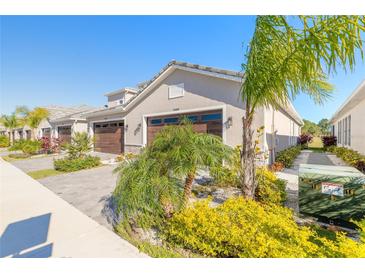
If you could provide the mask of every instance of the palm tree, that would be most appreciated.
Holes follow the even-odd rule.
[[[9,136],[10,144],[12,145],[14,141],[13,135],[14,133],[14,129],[17,128],[22,125],[21,121],[19,120],[15,113],[10,114],[12,115],[2,115],[0,119],[0,123],[9,131]]]
[[[194,132],[192,125],[187,119],[183,119],[182,123],[178,126],[166,126],[157,134],[149,149],[149,152],[152,158],[158,159],[160,164],[173,174],[177,176],[181,176],[185,177],[184,192],[184,197],[185,203],[190,198],[194,179],[195,179],[197,170],[219,164],[219,163],[230,158],[233,150],[228,146],[223,143],[221,138],[217,136],[204,133],[198,133]]]
[[[49,111],[46,109],[41,107],[37,107],[32,110],[30,110],[25,106],[20,106],[16,108],[16,112],[20,117],[24,124],[28,125],[31,128],[32,134],[31,138],[34,139],[36,138],[36,133],[35,131],[39,126],[42,121],[43,120],[48,118],[49,116]]]
[[[363,59],[364,50],[361,35],[365,29],[365,23],[364,16],[304,16],[294,17],[292,22],[287,16],[257,16],[255,30],[246,55],[244,66],[245,74],[241,89],[241,95],[245,110],[245,115],[242,119],[243,132],[241,158],[242,176],[241,180],[243,192],[247,198],[253,198],[257,184],[255,180],[255,169],[254,130],[252,126],[255,110],[260,107],[270,107],[277,109],[281,106],[285,106],[288,102],[301,92],[308,94],[317,103],[323,103],[326,98],[330,96],[332,88],[328,81],[327,73],[335,73],[337,67],[354,69],[355,55],[359,50]]]

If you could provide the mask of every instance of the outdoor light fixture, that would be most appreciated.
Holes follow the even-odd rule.
[[[233,123],[233,120],[231,116],[229,118],[228,116],[227,122],[226,120],[225,125],[227,129],[231,127]]]

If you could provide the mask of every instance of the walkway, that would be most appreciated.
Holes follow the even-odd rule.
[[[148,257],[139,252],[137,248],[127,242],[106,228],[100,225],[76,209],[65,201],[12,165],[0,159],[0,196],[0,257]]]
[[[297,212],[299,211],[298,198],[298,191],[299,189],[298,184],[298,180],[299,164],[314,164],[323,165],[342,166],[346,165],[342,160],[338,158],[333,154],[327,153],[314,152],[310,150],[303,150],[300,154],[296,159],[294,163],[292,168],[285,169],[281,172],[277,172],[277,176],[282,179],[286,180],[288,182],[287,187],[287,196],[288,194],[286,205],[292,209]]]

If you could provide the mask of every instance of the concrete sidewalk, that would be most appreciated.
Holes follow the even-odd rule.
[[[149,257],[139,252],[137,248],[82,213],[52,192],[12,165],[0,159],[0,239],[0,257],[126,257]]]

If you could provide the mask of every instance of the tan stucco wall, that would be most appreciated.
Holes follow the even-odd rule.
[[[338,121],[343,119],[350,115],[351,115],[351,144],[350,148],[355,150],[359,152],[365,156],[365,104],[365,100],[363,100],[354,107],[335,120],[333,124],[335,127],[335,134],[338,140]],[[343,146],[345,145],[339,144],[337,146]]]
[[[227,121],[228,117],[232,117],[232,126],[224,130],[223,139],[227,145],[234,146],[242,143],[242,123],[241,119],[244,114],[242,104],[239,99],[239,95],[240,83],[184,71],[176,70],[158,86],[150,92],[148,96],[137,105],[132,108],[126,115],[126,124],[129,128],[125,131],[126,137],[126,151],[131,150],[135,150],[135,147],[141,146],[145,143],[146,137],[145,119],[143,117],[151,114],[172,113],[177,113],[185,110],[196,111],[216,108],[217,109],[223,108],[223,123]],[[168,99],[168,86],[173,85],[180,84],[184,83],[185,93],[183,97]],[[255,121],[255,127],[263,126],[263,112],[258,112]]]

